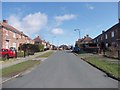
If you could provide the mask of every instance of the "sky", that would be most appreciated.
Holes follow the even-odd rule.
[[[78,31],[74,31],[74,29],[79,29],[80,31],[80,36],[81,38],[85,36],[87,33],[90,37],[94,38],[98,35],[102,33],[103,29],[105,31],[117,23],[118,23],[118,3],[116,2],[3,2],[2,5],[2,19],[4,19],[8,20],[8,23],[13,26],[19,30],[24,32],[26,34],[33,39],[37,36],[39,35],[41,38],[42,39],[48,41],[53,44],[58,45],[65,44],[70,45],[74,45],[76,40],[80,37],[79,36]]]

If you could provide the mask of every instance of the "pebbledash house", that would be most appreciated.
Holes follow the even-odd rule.
[[[31,39],[26,35],[22,32],[10,25],[9,25],[7,20],[3,20],[3,22],[0,22],[0,48],[4,48],[8,49],[12,47],[16,48],[18,51],[18,47],[23,44],[25,43],[29,43],[34,44],[34,41]]]

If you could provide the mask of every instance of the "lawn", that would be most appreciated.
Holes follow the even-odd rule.
[[[40,61],[34,60],[30,60],[23,62],[9,67],[2,69],[2,77],[10,77],[15,75],[28,69],[38,64],[40,64]]]
[[[51,52],[47,52],[35,58],[46,58],[53,54],[53,51],[49,51]]]
[[[95,54],[91,55],[93,54],[83,54],[79,55],[79,56],[88,62],[92,64],[105,71],[113,76],[118,77],[116,78],[120,78],[120,73],[118,73],[118,70],[120,70],[120,64],[112,62],[108,60],[107,59],[107,58],[102,57],[98,55],[93,55]]]

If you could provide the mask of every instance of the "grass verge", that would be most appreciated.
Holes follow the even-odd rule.
[[[38,64],[40,64],[40,61],[34,60],[30,60],[23,62],[9,67],[2,69],[2,77],[10,77],[15,75],[28,69]]]
[[[108,74],[118,79],[120,79],[120,71],[119,73],[120,67],[120,63],[116,63],[115,61],[115,63],[108,60],[105,60],[107,59],[99,56],[100,55],[96,55],[88,54],[90,55],[86,54],[80,54],[82,55],[78,55],[84,60],[85,60],[89,63],[100,69],[104,71]]]
[[[51,52],[47,52],[35,58],[46,58],[53,54],[53,51],[49,51]]]

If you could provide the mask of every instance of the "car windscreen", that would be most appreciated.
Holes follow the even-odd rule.
[[[9,51],[6,49],[1,49],[0,51],[3,52]]]

